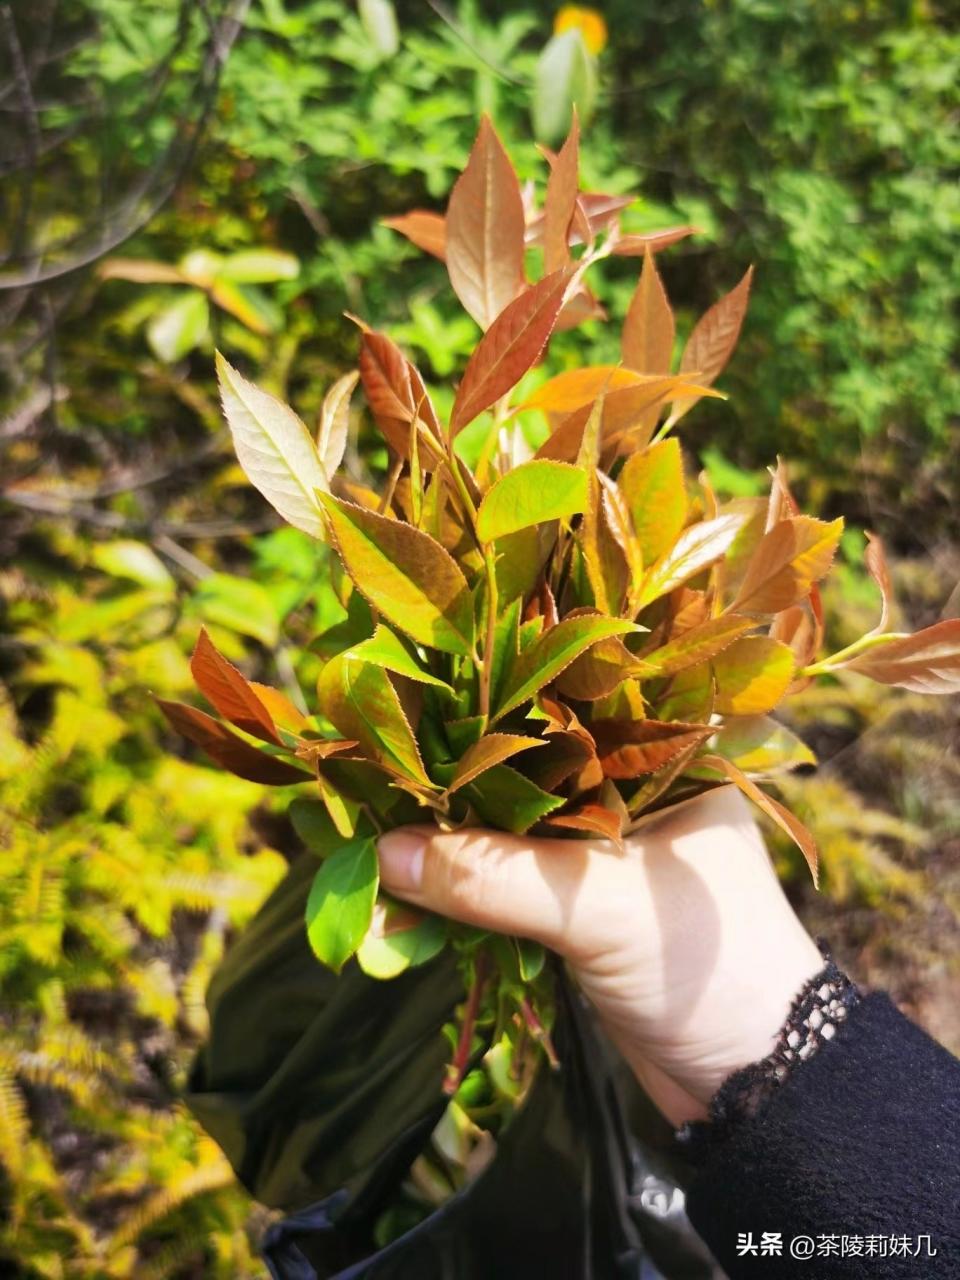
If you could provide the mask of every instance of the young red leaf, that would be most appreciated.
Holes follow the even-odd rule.
[[[707,311],[694,328],[684,349],[680,364],[680,373],[696,374],[696,380],[705,385],[711,385],[725,367],[737,343],[747,307],[753,271],[751,266],[737,285]],[[675,403],[670,418],[671,423],[677,422],[695,404],[698,397],[691,397]]]
[[[623,847],[621,816],[597,804],[588,804],[562,815],[552,815],[545,819],[546,825],[561,828],[575,830],[598,835],[613,842],[619,849]]]
[[[575,271],[569,267],[553,273],[519,296],[496,319],[475,350],[468,363],[455,400],[451,421],[453,434],[459,431],[513,388],[539,358],[553,329]]]
[[[623,235],[614,244],[612,251],[616,256],[643,256],[649,252],[653,253],[670,246],[698,232],[700,228],[684,225],[649,232]]]
[[[406,358],[393,341],[384,334],[368,330],[363,333],[359,364],[360,377],[372,415],[391,448],[401,458],[409,458],[410,424],[417,416],[437,436],[440,432],[439,421],[418,371]],[[421,463],[429,469],[435,467],[439,460],[438,452],[421,439]]]
[[[597,752],[605,777],[627,780],[657,771],[692,746],[706,741],[714,732],[710,725],[674,721],[605,719],[592,722],[590,728],[596,742]]]
[[[466,168],[453,188],[446,216],[446,261],[452,287],[468,312],[485,331],[517,296],[524,286],[524,211],[516,173],[488,117],[484,116]]]
[[[905,688],[920,693],[941,695],[960,692],[960,619],[949,619],[933,625],[913,635],[893,638],[865,651],[843,664],[843,669],[855,671],[881,683]]]
[[[865,556],[865,562],[868,570],[881,592],[881,616],[872,633],[877,635],[887,630],[890,623],[890,616],[893,599],[893,587],[882,540],[878,536],[866,531],[867,545]]]
[[[254,691],[242,673],[216,649],[205,628],[201,627],[190,665],[197,686],[207,699],[224,718],[251,735],[276,745],[282,745],[273,720],[262,700]]]
[[[414,209],[405,214],[381,219],[382,224],[400,233],[418,247],[441,260],[446,260],[446,226],[444,216],[433,211]]]
[[[545,197],[543,237],[544,271],[550,273],[564,266],[570,260],[569,235],[576,208],[579,184],[579,125],[575,106],[571,126],[567,139],[552,164]]]
[[[809,516],[796,516],[781,521],[770,529],[759,542],[752,556],[735,599],[730,607],[734,611],[772,614],[787,608],[808,596],[814,583],[823,577],[830,568],[843,528],[843,518],[828,523]]]
[[[648,250],[645,254],[640,279],[628,310],[622,333],[621,346],[624,363],[629,367],[645,374],[668,374],[671,366],[675,332],[674,316],[652,253]]]
[[[156,702],[173,728],[205,751],[215,762],[243,779],[268,785],[287,785],[308,781],[309,775],[290,764],[269,755],[248,743],[208,714],[186,704],[157,698]]]

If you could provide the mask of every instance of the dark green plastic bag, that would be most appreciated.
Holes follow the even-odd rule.
[[[582,999],[561,974],[556,1042],[563,1066],[558,1072],[541,1071],[525,1104],[498,1142],[496,1157],[472,1183],[412,1230],[378,1251],[372,1232],[444,1110],[441,1088],[449,1047],[440,1029],[464,994],[450,954],[388,982],[375,981],[350,964],[339,978],[320,966],[307,945],[303,921],[306,896],[317,864],[308,856],[299,860],[225,958],[208,991],[212,1035],[195,1063],[186,1100],[255,1198],[289,1216],[268,1231],[263,1251],[277,1280],[371,1277],[381,1280],[566,1280],[709,1280],[719,1274],[686,1220],[669,1153],[669,1131],[599,1038]]]

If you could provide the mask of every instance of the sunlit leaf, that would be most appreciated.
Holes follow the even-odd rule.
[[[554,327],[574,271],[569,266],[549,275],[515,299],[495,320],[475,350],[468,363],[455,400],[451,420],[451,429],[455,434],[512,389],[539,358]]]
[[[547,274],[562,267],[570,260],[569,235],[576,208],[579,185],[579,126],[576,112],[574,108],[569,135],[552,165],[545,198],[543,236],[544,270]]]
[[[673,313],[652,254],[649,249],[645,255],[640,279],[629,307],[622,331],[621,348],[624,362],[628,367],[647,374],[668,374],[671,367],[675,330]]]
[[[808,516],[796,516],[779,522],[760,540],[751,558],[736,597],[729,608],[741,612],[774,613],[787,608],[809,595],[812,585],[826,574],[831,564],[843,530],[843,518],[828,523]]]
[[[307,935],[311,948],[320,960],[338,974],[347,960],[355,953],[369,930],[379,883],[379,867],[375,842],[368,837],[350,841],[328,856],[314,877],[308,896],[306,908]]]
[[[524,403],[523,409],[537,409],[551,413],[569,413],[585,405],[592,405],[603,390],[609,393],[617,389],[641,385],[648,381],[642,373],[615,365],[596,365],[573,369],[554,376],[535,390]]]
[[[364,31],[372,47],[382,59],[390,58],[399,50],[399,34],[395,10],[391,0],[358,0],[358,11]]]
[[[647,252],[655,253],[676,243],[699,231],[699,227],[683,225],[642,233],[622,235],[614,244],[612,252],[620,256],[645,256]]]
[[[453,289],[468,312],[485,331],[524,288],[524,215],[519,183],[512,165],[488,117],[484,115],[468,164],[453,188],[446,215],[446,263]]]
[[[550,816],[544,820],[548,826],[580,831],[585,833],[598,835],[622,847],[622,826],[620,816],[597,804],[588,804],[564,814]]]
[[[238,251],[225,257],[218,269],[218,274],[221,278],[240,284],[271,283],[298,278],[300,270],[299,260],[292,254],[275,249],[259,248]]]
[[[370,927],[357,952],[357,959],[361,968],[368,976],[383,980],[390,979],[411,968],[425,963],[438,954],[445,944],[447,936],[447,922],[441,917],[417,912],[408,906],[380,900],[375,906]]]
[[[687,499],[680,446],[676,439],[669,438],[652,445],[641,453],[635,453],[627,459],[618,479],[618,485],[628,505],[645,564],[651,565],[674,545],[687,519]]]
[[[228,573],[213,573],[202,579],[193,593],[192,608],[206,621],[256,639],[269,648],[275,645],[279,635],[279,619],[274,601],[267,590],[259,583]]]
[[[464,794],[482,820],[521,835],[543,817],[564,804],[564,798],[546,793],[533,783],[508,765],[500,764],[491,767],[464,788]]]
[[[328,489],[329,481],[310,433],[300,418],[286,405],[245,379],[218,352],[216,364],[224,412],[230,428],[238,460],[248,479],[286,521],[316,538],[325,538],[323,515],[315,493]]]
[[[557,690],[565,696],[580,701],[594,701],[610,695],[625,679],[648,672],[644,662],[638,660],[618,637],[610,637],[599,642],[575,659],[557,679]]]
[[[173,728],[205,751],[211,759],[234,774],[249,781],[270,785],[288,785],[309,780],[309,774],[282,760],[269,755],[248,743],[219,721],[198,709],[185,704],[157,698],[156,702]]]
[[[223,717],[248,733],[278,746],[282,744],[271,715],[262,701],[239,670],[216,649],[205,628],[201,628],[191,661],[191,670],[198,688]]]
[[[698,382],[708,386],[713,383],[725,367],[736,346],[747,307],[753,271],[751,266],[737,285],[708,310],[695,326],[685,346],[680,363],[680,373],[694,373]],[[696,402],[696,396],[675,403],[670,420],[676,423]]]
[[[464,574],[448,552],[426,533],[328,495],[321,496],[342,562],[362,595],[384,616],[418,642],[439,650],[468,656],[472,651],[474,639],[473,600]]]
[[[433,685],[451,692],[449,684],[425,670],[403,641],[381,623],[377,627],[372,637],[352,647],[351,652],[356,658],[420,683]]]
[[[349,426],[350,399],[359,377],[358,371],[352,371],[337,380],[326,393],[321,409],[317,446],[322,465],[328,477],[332,477],[342,461],[346,446]]]
[[[708,725],[673,721],[604,719],[593,721],[590,727],[605,776],[616,779],[630,779],[655,772],[692,746],[706,741],[714,730]]]
[[[719,655],[740,636],[757,625],[755,619],[732,614],[727,614],[706,621],[685,631],[658,648],[643,654],[643,661],[657,674],[671,676]]]
[[[436,436],[440,434],[439,422],[419,373],[391,339],[382,333],[370,330],[363,332],[359,362],[360,379],[372,414],[385,438],[398,457],[409,457],[410,424],[417,415]],[[438,452],[422,439],[421,463],[428,469],[436,466],[439,459]]]
[[[571,125],[573,108],[576,107],[581,120],[585,125],[592,117],[597,91],[597,79],[594,59],[588,50],[579,27],[572,27],[552,37],[542,50],[536,67],[532,111],[535,137],[548,144],[553,144],[565,136]]]
[[[152,350],[160,360],[170,363],[180,360],[202,342],[209,332],[209,307],[206,295],[199,290],[186,291],[154,315],[147,327],[147,339]]]
[[[447,787],[447,793],[451,794],[471,782],[489,769],[523,751],[544,746],[544,739],[502,733],[490,733],[468,748],[461,757],[452,780]]]
[[[712,666],[716,685],[715,711],[727,715],[757,715],[770,711],[781,701],[794,675],[795,663],[793,650],[768,636],[741,636],[714,657]]]
[[[643,607],[687,581],[722,557],[735,537],[741,523],[741,516],[730,514],[694,524],[682,532],[673,547],[651,566],[643,586],[639,607]]]
[[[865,553],[865,561],[868,571],[881,592],[881,616],[873,631],[874,635],[888,630],[893,602],[893,586],[882,540],[878,536],[867,531],[867,545]]]
[[[477,535],[484,542],[493,541],[531,525],[571,516],[584,510],[587,496],[587,474],[581,469],[559,462],[534,460],[514,468],[498,479],[484,497],[478,512]]]
[[[811,749],[787,727],[766,715],[736,717],[725,722],[710,744],[714,752],[730,760],[745,773],[753,775],[773,776],[804,766],[816,765],[816,757]]]
[[[863,652],[843,664],[843,669],[855,671],[883,684],[892,685],[927,694],[946,694],[960,692],[960,620],[950,619],[933,625],[913,635],[893,638]]]

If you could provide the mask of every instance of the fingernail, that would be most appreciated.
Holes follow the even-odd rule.
[[[402,892],[419,890],[422,881],[425,845],[424,837],[413,831],[397,830],[381,837],[378,842],[381,875],[386,887]]]

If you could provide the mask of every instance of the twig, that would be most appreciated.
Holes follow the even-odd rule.
[[[447,1096],[453,1096],[461,1084],[470,1061],[474,1032],[482,998],[489,974],[489,961],[485,952],[479,951],[476,956],[473,981],[468,995],[456,1051],[452,1060],[447,1069],[447,1076],[444,1082],[443,1091]]]

